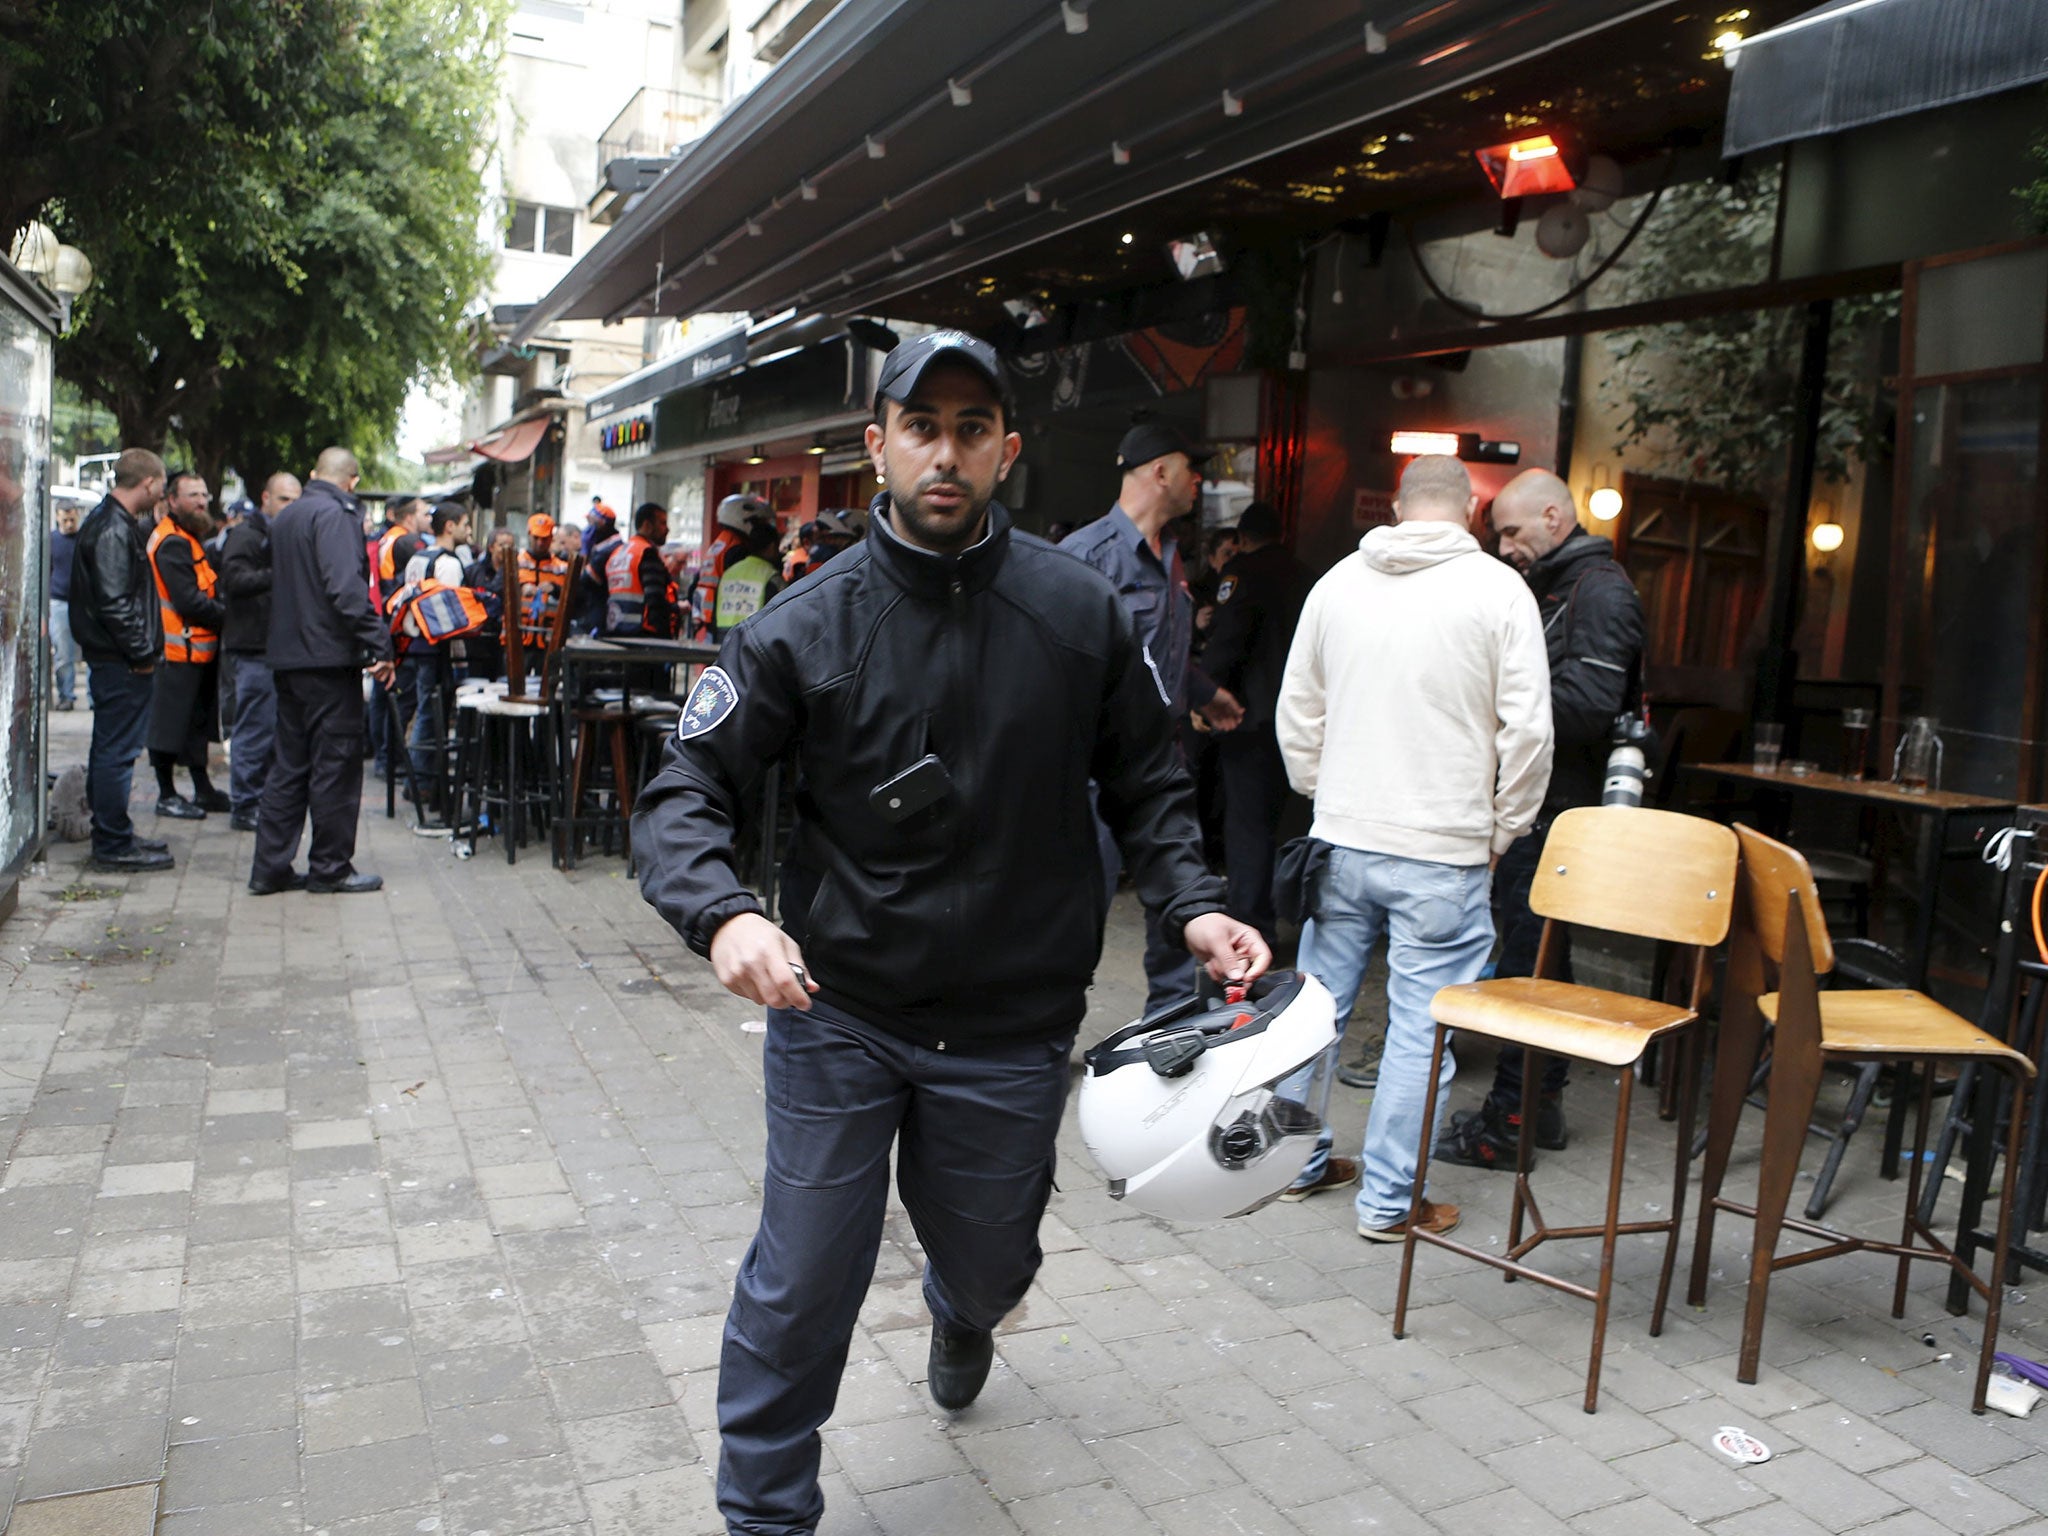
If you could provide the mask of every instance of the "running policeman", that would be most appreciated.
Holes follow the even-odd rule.
[[[1074,1039],[1101,946],[1104,896],[1088,793],[1090,779],[1143,900],[1217,980],[1255,978],[1271,959],[1256,930],[1225,915],[1222,885],[1203,866],[1192,794],[1155,681],[1115,587],[1082,562],[1016,530],[993,492],[1019,452],[994,349],[958,331],[937,331],[899,345],[884,361],[866,445],[882,482],[866,541],[741,624],[699,682],[633,821],[643,892],[732,992],[766,1007],[767,1149],[761,1224],[739,1272],[724,1335],[719,1391],[721,1513],[738,1536],[795,1536],[818,1529],[820,1441],[876,1260],[895,1142],[899,1188],[927,1257],[923,1294],[933,1316],[928,1389],[941,1408],[960,1411],[978,1396],[993,1359],[993,1331],[1033,1279]],[[792,763],[803,785],[778,929],[734,873],[734,829],[776,761]]]

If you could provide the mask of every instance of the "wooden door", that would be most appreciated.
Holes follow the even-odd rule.
[[[1624,513],[1616,529],[1617,556],[1635,583],[1645,611],[1645,685],[1654,698],[1735,709],[1746,708],[1752,632],[1767,589],[1766,538],[1768,508],[1715,488],[1633,474],[1624,475]]]

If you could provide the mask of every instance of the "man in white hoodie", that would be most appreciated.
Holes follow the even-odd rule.
[[[1477,980],[1494,941],[1489,902],[1491,866],[1536,820],[1549,781],[1553,743],[1547,656],[1537,604],[1514,569],[1485,555],[1468,528],[1478,503],[1463,465],[1451,457],[1423,456],[1411,462],[1400,479],[1394,526],[1375,528],[1311,590],[1291,648],[1277,707],[1277,736],[1293,787],[1314,801],[1313,837],[1330,847],[1300,944],[1299,967],[1320,977],[1348,1018],[1371,951],[1384,934],[1389,945],[1388,1024],[1379,1078],[1364,1139],[1357,1208],[1359,1234],[1376,1242],[1404,1236],[1412,1196],[1433,1029],[1429,1002],[1440,987]],[[1296,1188],[1303,1193],[1350,1183],[1350,1159],[1330,1159],[1328,1132]],[[1447,1232],[1459,1221],[1457,1207],[1423,1201],[1420,1220],[1429,1231]],[[1446,1051],[1441,1072],[1447,1087],[1455,1065]]]

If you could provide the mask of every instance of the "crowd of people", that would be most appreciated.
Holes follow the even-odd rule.
[[[1387,1029],[1379,1061],[1350,1063],[1343,1080],[1375,1091],[1358,1157],[1337,1156],[1328,1130],[1286,1199],[1352,1187],[1360,1237],[1398,1241],[1410,1221],[1437,988],[1535,965],[1529,882],[1549,819],[1599,798],[1609,734],[1640,702],[1642,609],[1608,542],[1585,532],[1562,479],[1525,470],[1486,509],[1456,458],[1420,456],[1402,471],[1393,518],[1318,579],[1288,550],[1277,510],[1254,501],[1189,570],[1180,549],[1214,449],[1156,421],[1135,425],[1117,448],[1117,503],[1055,544],[1018,531],[995,493],[1019,451],[1000,363],[984,342],[938,331],[899,346],[883,363],[867,445],[883,489],[868,512],[824,512],[781,541],[772,507],[744,492],[722,502],[701,555],[670,549],[667,509],[646,503],[626,527],[599,501],[579,534],[541,513],[476,545],[468,506],[397,496],[366,516],[354,455],[329,448],[305,482],[274,474],[256,503],[217,527],[204,480],[140,449],[121,454],[107,498],[60,545],[62,614],[86,665],[94,717],[88,775],[95,863],[123,872],[172,868],[166,844],[140,835],[128,810],[135,757],[148,751],[166,818],[228,817],[254,835],[252,892],[377,890],[352,863],[366,757],[423,774],[455,676],[494,676],[511,635],[542,646],[569,631],[718,641],[633,820],[642,891],[730,990],[765,1008],[772,1097],[761,1226],[739,1274],[721,1362],[719,1500],[735,1529],[807,1528],[818,1518],[817,1447],[876,1253],[891,1158],[927,1259],[931,1394],[948,1410],[973,1402],[991,1365],[994,1329],[1031,1280],[1073,1042],[1122,870],[1145,908],[1148,1014],[1176,1006],[1204,984],[1248,985],[1271,965],[1283,906],[1301,916],[1297,967],[1320,978],[1348,1019],[1374,950],[1387,946]],[[1507,1052],[1483,1104],[1445,1126],[1436,1157],[1486,1169],[1508,1163],[1525,1113],[1544,1149],[1566,1145],[1561,1062],[1527,1085]],[[771,764],[788,761],[801,786],[777,926],[740,876],[735,840]],[[1313,805],[1309,837],[1275,854],[1291,792]],[[232,759],[226,794],[207,775],[225,698]],[[451,626],[423,620],[432,593],[469,593]],[[1197,779],[1211,780],[1219,853],[1206,845]],[[1416,1220],[1446,1233],[1457,1208],[1423,1199]]]
[[[233,830],[257,834],[251,890],[369,891],[381,882],[352,866],[364,755],[381,779],[407,768],[411,786],[432,786],[458,682],[502,677],[508,620],[530,648],[551,644],[565,610],[568,633],[716,639],[857,541],[865,531],[865,513],[827,512],[794,531],[786,560],[770,505],[752,494],[729,496],[718,510],[716,536],[703,555],[670,546],[667,509],[651,502],[636,509],[627,532],[599,498],[580,532],[541,512],[524,519],[525,544],[503,527],[478,544],[468,503],[400,494],[374,502],[356,495],[361,470],[346,449],[329,449],[305,484],[288,471],[270,475],[257,501],[218,506],[201,474],[168,470],[156,453],[134,448],[118,456],[109,493],[81,522],[75,507],[59,507],[52,541],[51,620],[55,709],[76,707],[76,670],[82,659],[95,720],[86,776],[95,865],[129,874],[175,868],[167,842],[138,832],[130,808],[135,760],[146,751],[157,782],[156,816],[184,821],[225,814]],[[474,622],[447,634],[405,619],[428,594],[452,589],[475,594]],[[229,741],[227,790],[210,778],[210,747]],[[292,867],[307,818],[313,827],[306,873]],[[267,835],[261,812],[274,779],[277,810]],[[290,600],[273,601],[287,570]]]

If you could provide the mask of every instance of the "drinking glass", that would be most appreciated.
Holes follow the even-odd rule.
[[[1901,788],[1913,792],[1923,792],[1939,786],[1942,752],[1938,721],[1931,717],[1913,717],[1895,752],[1894,777]]]
[[[1873,721],[1873,711],[1868,708],[1850,708],[1843,711],[1843,776],[1851,780],[1860,781],[1866,777],[1869,732]]]
[[[1783,724],[1758,722],[1754,727],[1753,744],[1753,765],[1758,771],[1777,772],[1783,750],[1784,728]]]

